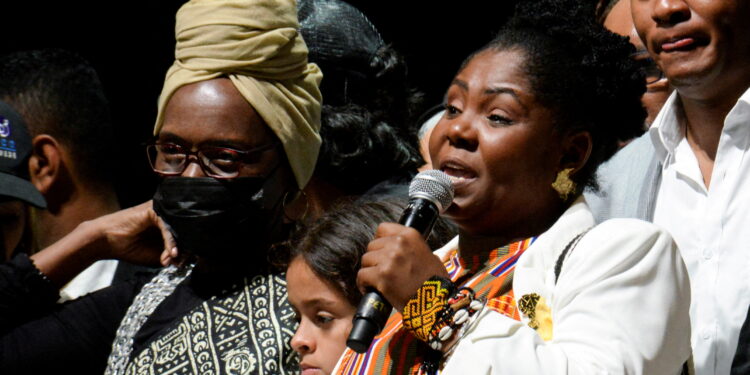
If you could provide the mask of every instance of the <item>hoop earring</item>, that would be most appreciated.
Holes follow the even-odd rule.
[[[569,196],[576,190],[576,184],[570,177],[570,173],[574,168],[567,168],[558,172],[556,179],[551,185],[552,187],[558,194],[563,201],[567,201]]]
[[[291,222],[297,221],[304,220],[309,210],[309,200],[307,194],[302,190],[298,190],[294,195],[292,199],[288,200],[290,192],[288,190],[284,195],[282,203],[283,214],[285,218]],[[299,196],[303,196],[305,199],[305,208],[302,214],[299,218],[292,218],[287,215],[286,209],[287,205],[296,200]]]

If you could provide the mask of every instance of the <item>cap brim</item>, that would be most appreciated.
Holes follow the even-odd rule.
[[[46,201],[40,192],[36,188],[35,186],[28,181],[13,175],[4,173],[0,173],[0,196],[4,196],[19,199],[40,208],[46,208]]]

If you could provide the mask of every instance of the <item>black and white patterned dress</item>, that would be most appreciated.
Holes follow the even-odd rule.
[[[287,300],[286,283],[284,275],[268,273],[242,278],[191,309],[160,329],[152,330],[157,333],[137,349],[133,349],[134,336],[144,328],[144,324],[163,301],[180,285],[184,289],[192,269],[179,270],[173,266],[165,269],[143,288],[134,301],[120,326],[110,357],[106,374],[126,374],[130,375],[151,374],[289,374],[298,372],[297,358],[289,343],[296,329],[294,313]]]

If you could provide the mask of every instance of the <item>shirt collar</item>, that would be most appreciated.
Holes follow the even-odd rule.
[[[657,116],[649,130],[650,137],[660,160],[664,161],[668,156],[673,155],[677,146],[685,136],[684,127],[679,120],[681,113],[679,97],[676,90],[674,90]],[[750,128],[750,88],[748,88],[743,94],[724,120],[724,126],[722,132],[729,142],[744,150],[748,147]]]
[[[679,99],[677,95],[677,90],[674,90],[669,97],[658,114],[648,131],[657,154],[662,161],[666,159],[668,155],[673,154],[677,146],[684,137],[684,131],[678,117],[679,105]]]
[[[749,124],[750,126],[750,88],[748,88],[730,111],[725,119],[723,131],[727,136],[729,142],[741,149],[748,149],[748,133],[750,133]]]

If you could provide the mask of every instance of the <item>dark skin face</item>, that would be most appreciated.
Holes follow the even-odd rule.
[[[750,35],[747,31],[746,23],[750,16],[750,2],[745,0],[632,0],[631,6],[635,27],[649,52],[681,95],[697,100],[718,101],[727,96],[740,96],[736,92],[744,91],[750,79],[750,70],[747,64],[750,59]]]
[[[564,208],[561,200],[551,186],[558,172],[563,168],[565,154],[563,137],[554,125],[554,113],[537,102],[530,83],[522,69],[525,59],[524,53],[514,50],[497,52],[490,49],[479,54],[455,77],[446,95],[447,111],[433,131],[430,141],[430,151],[434,167],[448,174],[454,180],[455,198],[445,215],[457,223],[463,235],[498,237],[501,245],[544,231],[559,215]]]
[[[484,257],[496,247],[542,233],[557,220],[567,206],[551,186],[559,171],[566,168],[573,168],[572,175],[584,165],[590,153],[591,139],[586,132],[560,132],[554,125],[554,113],[539,103],[523,70],[525,55],[517,50],[486,50],[476,55],[455,78],[448,91],[446,113],[437,125],[430,138],[430,152],[434,166],[451,176],[454,181],[455,199],[445,214],[459,226],[459,249],[462,257]],[[401,309],[423,282],[434,275],[448,277],[441,261],[434,255],[416,230],[392,223],[380,224],[362,259],[362,268],[357,275],[360,288],[371,286],[380,291],[396,309]]]
[[[276,136],[234,86],[229,79],[220,78],[183,86],[176,91],[169,101],[165,109],[164,124],[158,136],[158,142],[163,143],[169,142],[193,149],[202,146],[226,147],[241,150],[248,150],[277,141]],[[280,147],[265,151],[250,163],[245,164],[240,171],[239,177],[264,176],[283,160]],[[193,159],[182,174],[183,177],[206,177],[197,160]]]
[[[194,150],[202,146],[226,147],[241,150],[248,150],[277,141],[276,136],[234,86],[229,79],[220,78],[183,86],[174,93],[165,109],[164,124],[158,136],[158,143],[172,142]],[[259,156],[248,161],[240,170],[239,177],[267,176],[277,165],[281,170],[268,178],[282,179],[281,186],[287,186],[286,191],[292,191],[294,182],[289,165],[284,157],[281,146],[261,152]],[[207,177],[196,158],[192,158],[190,163],[182,174],[181,177]],[[202,258],[198,264],[203,269],[233,267],[231,260],[228,265],[207,264],[208,260]],[[211,260],[211,262],[220,262],[223,260]]]

